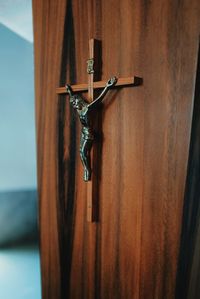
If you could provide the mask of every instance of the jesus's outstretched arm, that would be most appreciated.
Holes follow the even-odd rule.
[[[100,101],[101,103],[105,95],[109,89],[111,87],[115,85],[117,81],[117,78],[115,77],[113,77],[109,79],[106,84],[103,90],[99,96],[93,101],[88,105],[88,108],[92,108],[97,105]]]

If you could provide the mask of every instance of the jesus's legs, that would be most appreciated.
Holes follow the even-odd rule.
[[[91,168],[90,153],[92,145],[92,140],[84,138],[84,135],[81,136],[80,149],[80,155],[82,163],[84,167],[84,181],[89,181],[91,178]]]

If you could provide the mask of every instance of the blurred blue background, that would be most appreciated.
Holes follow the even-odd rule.
[[[1,41],[0,54],[0,129],[1,143],[0,148],[1,152],[0,157],[0,191],[9,190],[36,189],[36,166],[35,137],[34,112],[34,90],[33,57],[33,44],[24,39],[0,23],[0,37]]]
[[[0,147],[0,299],[41,299],[40,272],[40,267],[38,243],[38,209],[36,175],[36,153],[35,130],[34,97],[34,77],[32,23],[32,14],[31,1],[27,0],[5,1],[0,0],[0,37],[1,41],[0,54]]]

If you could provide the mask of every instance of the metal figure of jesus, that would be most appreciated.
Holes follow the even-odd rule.
[[[103,99],[105,95],[109,88],[115,85],[117,81],[117,77],[111,77],[107,82],[103,90],[99,96],[91,102],[89,103],[79,95],[78,94],[74,94],[70,85],[66,85],[66,90],[70,97],[70,103],[75,110],[77,111],[82,127],[80,145],[80,155],[82,163],[84,167],[84,181],[87,181],[86,182],[91,180],[91,174],[92,170],[91,169],[90,152],[93,144],[94,138],[94,132],[92,128],[91,118],[91,114],[97,106]]]

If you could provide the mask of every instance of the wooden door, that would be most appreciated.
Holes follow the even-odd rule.
[[[34,24],[36,107],[38,169],[38,180],[40,204],[41,260],[43,299],[155,299],[175,299],[176,278],[180,241],[184,195],[190,139],[199,37],[199,0],[140,1],[136,0],[65,0],[33,0]],[[87,82],[86,63],[88,56],[88,40],[92,37],[102,40],[102,78],[107,79],[112,75],[127,77],[134,75],[143,78],[143,85],[135,88],[130,87],[110,92],[99,114],[102,145],[99,150],[101,158],[98,162],[99,208],[99,222],[89,223],[86,218],[86,185],[82,179],[82,167],[79,157],[80,126],[65,96],[56,96],[56,88],[67,83],[78,83]]]

